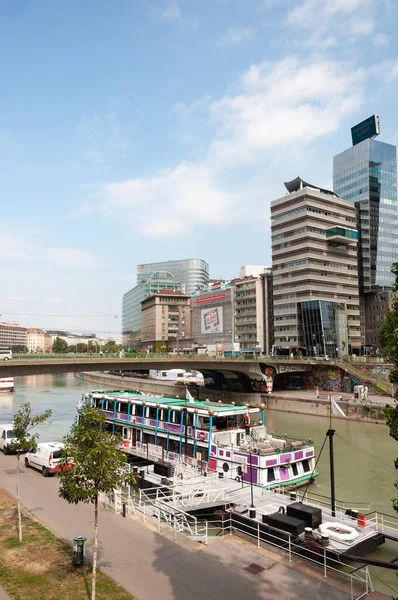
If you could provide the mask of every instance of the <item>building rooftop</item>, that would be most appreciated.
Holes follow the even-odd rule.
[[[322,193],[327,194],[334,196],[338,196],[333,191],[321,188],[317,186],[304,181],[299,176],[294,179],[288,182],[284,182],[284,184],[289,193],[295,192],[306,187],[314,189]]]

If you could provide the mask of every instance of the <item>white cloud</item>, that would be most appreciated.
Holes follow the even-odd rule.
[[[63,267],[84,268],[97,268],[102,266],[102,265],[98,258],[92,253],[83,249],[71,248],[48,248],[45,253],[47,260],[53,263],[57,266]]]
[[[355,35],[368,35],[372,32],[374,28],[374,24],[372,19],[365,17],[354,16],[349,20],[348,25],[350,32]]]
[[[173,21],[182,22],[183,18],[183,16],[180,8],[177,2],[170,2],[161,12],[161,16],[164,20],[168,20]]]
[[[249,41],[253,40],[256,36],[256,32],[254,28],[250,26],[231,26],[219,39],[219,45],[222,47],[241,43],[242,42]]]
[[[145,179],[132,179],[124,182],[108,184],[101,192],[103,201],[101,209],[104,213],[109,214],[122,210],[130,216],[131,221],[135,223],[142,234],[152,237],[165,237],[176,234],[183,235],[190,233],[195,225],[206,225],[210,226],[228,221],[232,217],[229,213],[233,208],[236,201],[236,195],[225,192],[216,184],[208,167],[203,164],[182,163],[175,168],[161,171],[152,177]]]
[[[362,99],[361,83],[364,77],[364,71],[330,60],[316,59],[301,63],[297,57],[291,57],[275,63],[264,62],[250,67],[242,76],[242,92],[234,96],[226,96],[210,106],[213,118],[218,125],[219,134],[212,147],[213,158],[225,166],[232,161],[250,161],[256,158],[261,150],[285,148],[297,143],[304,146],[318,137],[336,130],[342,118],[360,107]]]
[[[379,33],[374,36],[372,42],[373,40],[373,44],[377,47],[387,47],[390,43],[391,39],[389,35],[383,33]]]
[[[209,227],[245,220],[258,220],[260,214],[267,215],[268,206],[264,198],[264,188],[246,181],[243,191],[228,183],[235,169],[247,165],[267,164],[269,168],[279,161],[285,165],[287,151],[290,158],[290,169],[299,162],[306,147],[314,140],[337,130],[343,118],[359,109],[362,101],[365,72],[346,61],[342,63],[318,58],[302,62],[295,56],[274,63],[265,62],[251,66],[239,79],[237,93],[212,102],[208,96],[188,104],[176,105],[175,110],[185,115],[191,112],[207,110],[210,121],[214,128],[213,141],[209,144],[202,160],[195,163],[182,162],[174,168],[161,170],[148,177],[110,183],[99,188],[96,200],[103,215],[129,220],[140,235],[158,238],[191,234],[196,227]]]
[[[338,14],[343,15],[351,14],[361,9],[369,4],[369,0],[304,0],[300,5],[295,7],[288,15],[287,22],[292,25],[311,26],[315,23],[315,21],[321,18],[325,19],[329,16]],[[318,21],[318,25],[322,25],[322,21]]]

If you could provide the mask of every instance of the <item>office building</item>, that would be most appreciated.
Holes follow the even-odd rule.
[[[50,352],[52,348],[52,337],[45,331],[41,329],[35,328],[27,328],[27,351],[30,353],[43,353]]]
[[[373,139],[379,132],[378,117],[374,116],[352,128],[353,146],[335,156],[333,160],[333,185],[335,193],[341,197],[354,203],[356,208],[358,237],[359,275],[360,292],[364,293],[393,288],[395,277],[391,272],[391,265],[398,260],[398,235],[397,173],[396,146]]]
[[[4,323],[0,323],[0,349],[5,350],[19,351],[23,352],[26,351],[27,343],[27,328],[17,324],[2,322]]]
[[[201,288],[209,282],[209,266],[204,260],[198,259],[185,259],[183,260],[172,260],[164,262],[141,264],[137,266],[137,285],[142,283],[155,273],[171,273],[175,280],[185,285],[185,294],[191,294],[196,290]]]
[[[358,236],[358,261],[361,310],[361,339],[364,351],[371,351],[378,346],[378,341],[372,320],[377,317],[381,324],[385,317],[381,314],[373,314],[373,307],[388,304],[372,298],[366,298],[367,294],[392,289],[396,278],[391,272],[391,265],[398,260],[398,235],[397,171],[396,146],[373,139],[379,134],[379,119],[374,115],[351,129],[353,146],[333,157],[333,179],[334,191],[340,196],[354,203],[356,208]],[[367,315],[369,309],[372,314]]]
[[[268,266],[260,275],[262,293],[263,311],[263,319],[264,343],[263,352],[268,355],[271,354],[274,343],[274,321],[273,298],[273,277],[272,268]]]
[[[233,309],[233,301],[234,289],[232,283],[218,282],[212,286],[205,290],[199,290],[192,295],[192,338],[194,347],[214,347],[215,350],[231,352],[232,347],[235,351],[239,350],[239,345],[234,341],[236,340],[234,328]]]
[[[188,348],[192,349],[191,330],[191,296],[183,294],[181,291],[175,291],[171,289],[163,289],[141,302],[141,341],[143,346],[151,352],[174,350],[180,350]]]
[[[264,352],[264,312],[263,281],[259,276],[255,276],[248,275],[241,278],[234,279],[232,282],[234,289],[235,327],[235,339],[239,344],[241,350]]]
[[[141,302],[156,293],[164,289],[170,289],[174,291],[180,291],[185,293],[185,287],[183,283],[177,280],[171,272],[165,271],[151,273],[146,280],[140,282],[123,296],[122,307],[122,328],[123,346],[127,349],[137,348],[141,346]]]
[[[309,355],[334,355],[350,351],[358,353],[360,348],[359,294],[358,285],[356,215],[353,203],[340,198],[335,193],[309,184],[299,178],[285,184],[288,194],[271,202],[272,258],[273,281],[274,343],[281,351],[303,352]]]
[[[379,333],[385,319],[387,311],[393,309],[393,305],[397,297],[397,293],[391,290],[382,290],[384,291],[371,292],[364,294],[363,301],[364,305],[365,325],[365,335],[364,354],[372,354],[381,352],[381,345],[379,341]]]

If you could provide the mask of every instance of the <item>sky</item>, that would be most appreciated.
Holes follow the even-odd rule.
[[[121,330],[121,296],[136,284],[136,264],[184,258],[201,258],[209,262],[211,278],[234,278],[243,264],[271,264],[270,231],[270,201],[285,194],[283,182],[299,176],[318,186],[332,188],[332,156],[351,146],[350,127],[375,113],[380,116],[381,141],[397,144],[398,45],[397,40],[398,4],[397,0],[118,0],[111,2],[104,0],[0,0],[0,58],[2,81],[0,100],[0,162],[2,199],[0,217],[0,319],[24,325],[116,336]]]

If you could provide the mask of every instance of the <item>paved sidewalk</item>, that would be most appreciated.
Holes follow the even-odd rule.
[[[254,547],[229,538],[222,539],[205,546],[182,537],[182,545],[177,544],[145,526],[136,519],[126,518],[101,510],[99,528],[99,562],[101,569],[124,587],[139,600],[234,600],[267,600],[274,597],[280,600],[301,600],[309,598],[313,600],[349,600],[350,594],[331,586],[332,579],[314,578],[309,566],[303,571],[292,568],[285,562],[272,558],[272,553],[258,553]],[[24,506],[52,531],[70,543],[75,535],[86,535],[88,539],[88,551],[92,546],[93,520],[93,507],[85,505],[69,505],[58,496],[58,481],[53,478],[43,478],[38,471],[22,469],[21,478],[21,496]],[[15,495],[15,457],[0,455],[0,485]],[[246,570],[251,563],[259,564],[265,570],[257,575]]]
[[[4,588],[0,585],[0,600],[11,600],[10,596],[5,592]]]

